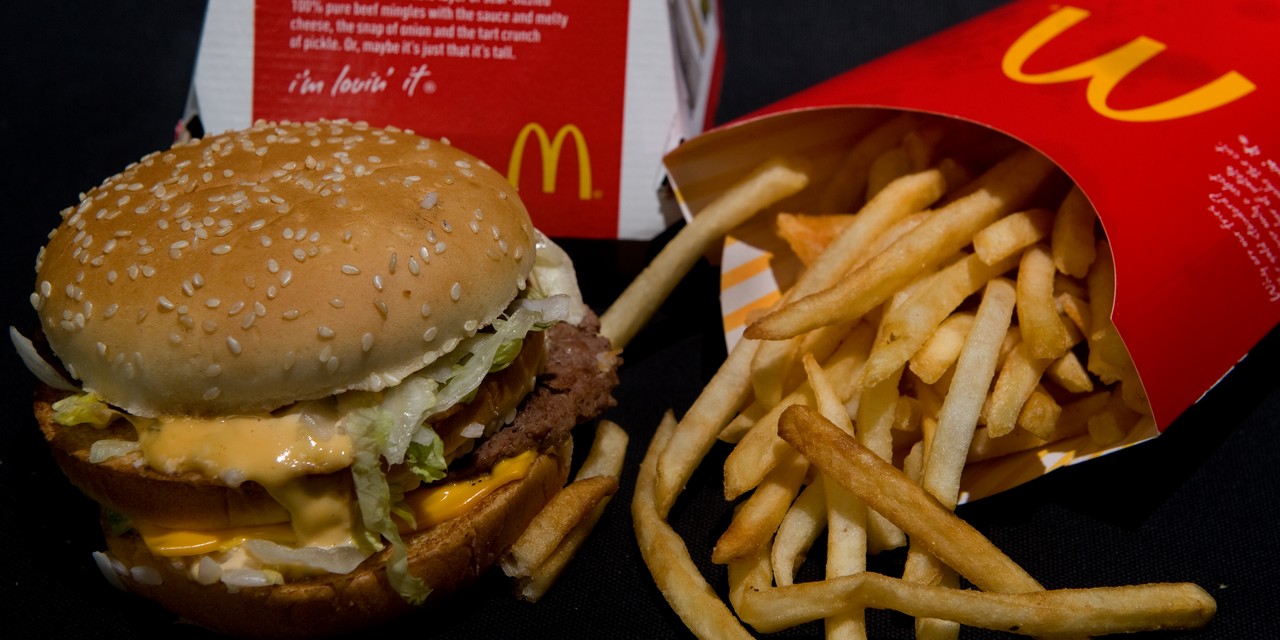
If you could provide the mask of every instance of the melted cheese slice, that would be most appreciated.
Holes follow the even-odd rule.
[[[292,525],[281,525],[292,532],[291,542],[304,546],[326,547],[355,544],[352,535],[358,516],[353,496],[347,485],[318,480],[310,476],[332,473],[348,468],[354,456],[354,443],[350,437],[333,429],[332,425],[318,426],[316,422],[330,418],[299,412],[282,415],[246,415],[211,419],[167,418],[139,430],[140,449],[149,467],[171,474],[193,472],[220,479],[233,487],[247,480],[260,484],[290,513]],[[211,545],[222,550],[236,545],[245,535],[276,540],[284,535],[275,533],[258,536],[243,534],[237,529],[229,533],[213,535],[216,540],[201,545],[188,540],[174,544],[162,544],[161,549],[176,549],[188,544],[200,549]]]
[[[406,502],[415,517],[416,530],[401,523],[401,533],[425,529],[461,515],[473,508],[486,496],[502,486],[525,477],[537,456],[534,452],[528,451],[517,456],[499,461],[489,474],[466,480],[429,485],[415,490],[406,495]],[[169,529],[142,522],[134,522],[135,528],[154,555],[165,557],[183,557],[230,550],[249,539],[265,539],[284,544],[296,544],[299,538],[289,524],[283,524],[210,531],[196,531]]]

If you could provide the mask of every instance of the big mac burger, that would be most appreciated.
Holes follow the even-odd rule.
[[[12,335],[29,366],[42,380],[34,411],[56,459],[70,480],[101,505],[107,549],[97,557],[107,577],[208,628],[239,635],[290,637],[335,634],[386,620],[468,582],[495,562],[567,478],[572,427],[611,406],[617,358],[581,299],[569,257],[536,230],[512,185],[483,162],[447,144],[400,130],[339,121],[257,124],[249,130],[213,135],[146,156],[84,195],[67,211],[37,259],[33,302],[43,336]]]

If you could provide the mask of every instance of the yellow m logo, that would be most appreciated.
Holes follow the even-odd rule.
[[[530,136],[536,136],[542,160],[542,192],[551,194],[555,190],[559,161],[565,141],[570,135],[574,139],[579,167],[579,199],[588,200],[592,198],[592,182],[590,158],[585,138],[579,128],[572,124],[566,124],[558,130],[554,138],[550,138],[543,126],[537,123],[529,123],[520,131],[515,140],[510,157],[507,176],[510,183],[518,188],[525,147]]]
[[[1027,60],[1041,47],[1090,15],[1088,11],[1073,7],[1063,7],[1024,33],[1007,51],[1001,64],[1004,74],[1015,81],[1032,84],[1048,84],[1087,79],[1086,100],[1094,110],[1105,117],[1126,122],[1151,122],[1181,118],[1210,110],[1232,102],[1253,91],[1257,86],[1236,71],[1230,71],[1210,82],[1182,95],[1149,106],[1124,110],[1111,108],[1107,103],[1108,95],[1126,75],[1164,50],[1166,45],[1149,37],[1141,36],[1106,54],[1059,70],[1035,74],[1026,73],[1022,69]]]

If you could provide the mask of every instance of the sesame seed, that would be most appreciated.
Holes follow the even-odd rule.
[[[344,264],[341,268],[342,273],[348,275],[357,275],[361,273],[360,269],[353,265],[348,264]]]
[[[383,280],[381,274],[376,274],[373,278],[373,284],[376,290],[380,292],[383,291]]]
[[[293,320],[299,317],[300,313],[297,309],[291,309],[284,312],[281,316],[286,320]]]
[[[418,275],[420,271],[419,265],[415,257],[411,256],[409,258],[409,270],[412,275]]]
[[[228,310],[228,316],[233,316],[239,313],[244,308],[245,304],[243,301],[237,301],[231,305],[231,306]]]
[[[469,320],[464,323],[464,330],[469,334],[473,334],[478,328],[478,323],[474,320]]]
[[[172,310],[175,308],[175,304],[166,297],[162,295],[157,299],[158,306],[165,310]]]
[[[225,255],[231,251],[231,246],[228,244],[221,244],[214,247],[210,252],[216,255]]]
[[[219,376],[222,370],[221,366],[215,363],[208,366],[205,370],[204,374],[208,377],[214,377]]]
[[[252,327],[256,321],[257,317],[255,314],[246,314],[243,318],[241,323],[241,327],[246,330]]]
[[[168,339],[171,344],[176,345],[181,344],[183,339],[181,335],[175,332],[174,332],[169,335]]]
[[[432,311],[431,307],[429,303],[424,303],[422,306],[420,311],[423,318],[429,317]]]
[[[304,262],[307,257],[307,252],[300,248],[296,248],[292,253],[293,257],[299,262]]]
[[[423,340],[429,342],[433,340],[436,336],[438,332],[438,328],[433,326],[424,331],[423,336]]]
[[[318,361],[323,363],[329,361],[332,357],[332,345],[327,345],[322,348],[318,355]]]
[[[220,299],[216,298],[210,298],[205,301],[205,306],[211,309],[214,309],[219,307],[221,303]]]
[[[438,203],[438,195],[433,191],[427,193],[420,202],[420,206],[424,209],[431,209]]]
[[[375,299],[373,303],[380,313],[382,315],[385,317],[388,315],[388,307],[385,302],[380,299]]]
[[[366,352],[370,351],[374,343],[374,334],[367,332],[362,335],[361,340],[362,350]]]
[[[325,339],[329,339],[335,337],[335,332],[331,328],[327,326],[322,325],[317,328],[317,334],[320,338]]]
[[[213,386],[208,388],[202,396],[204,400],[209,401],[216,399],[220,395],[220,391],[219,387]]]
[[[282,287],[286,287],[292,282],[293,276],[292,271],[288,269],[284,269],[280,275],[280,283]]]
[[[263,247],[266,248],[270,247],[272,245],[272,241],[270,237],[266,235],[262,235],[260,238],[260,242]]]
[[[462,290],[460,282],[455,282],[452,286],[450,290],[450,295],[452,300],[456,301],[460,300],[462,294]]]

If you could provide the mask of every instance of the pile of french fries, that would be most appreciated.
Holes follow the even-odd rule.
[[[1185,583],[1049,591],[954,512],[968,464],[1084,436],[1104,447],[1156,432],[1141,383],[1110,318],[1115,286],[1112,255],[1088,200],[1046,157],[983,128],[917,114],[895,114],[876,121],[836,159],[775,157],[744,178],[690,222],[660,255],[602,318],[603,332],[622,345],[692,263],[730,229],[753,217],[770,219],[806,267],[773,308],[754,321],[680,421],[670,413],[657,430],[639,473],[632,508],[638,544],[658,586],[675,611],[698,637],[751,637],[743,623],[763,633],[822,619],[829,638],[866,638],[865,608],[893,609],[914,617],[919,638],[956,638],[960,624],[1041,636],[1078,636],[1204,626],[1217,606],[1203,588]],[[728,567],[729,603],[718,598],[666,517],[686,484],[717,440],[734,444],[724,463],[724,498],[738,502],[731,522],[714,545],[711,561]],[[825,579],[795,584],[798,568],[825,530]],[[868,554],[906,547],[904,574],[890,576],[867,571]]]

